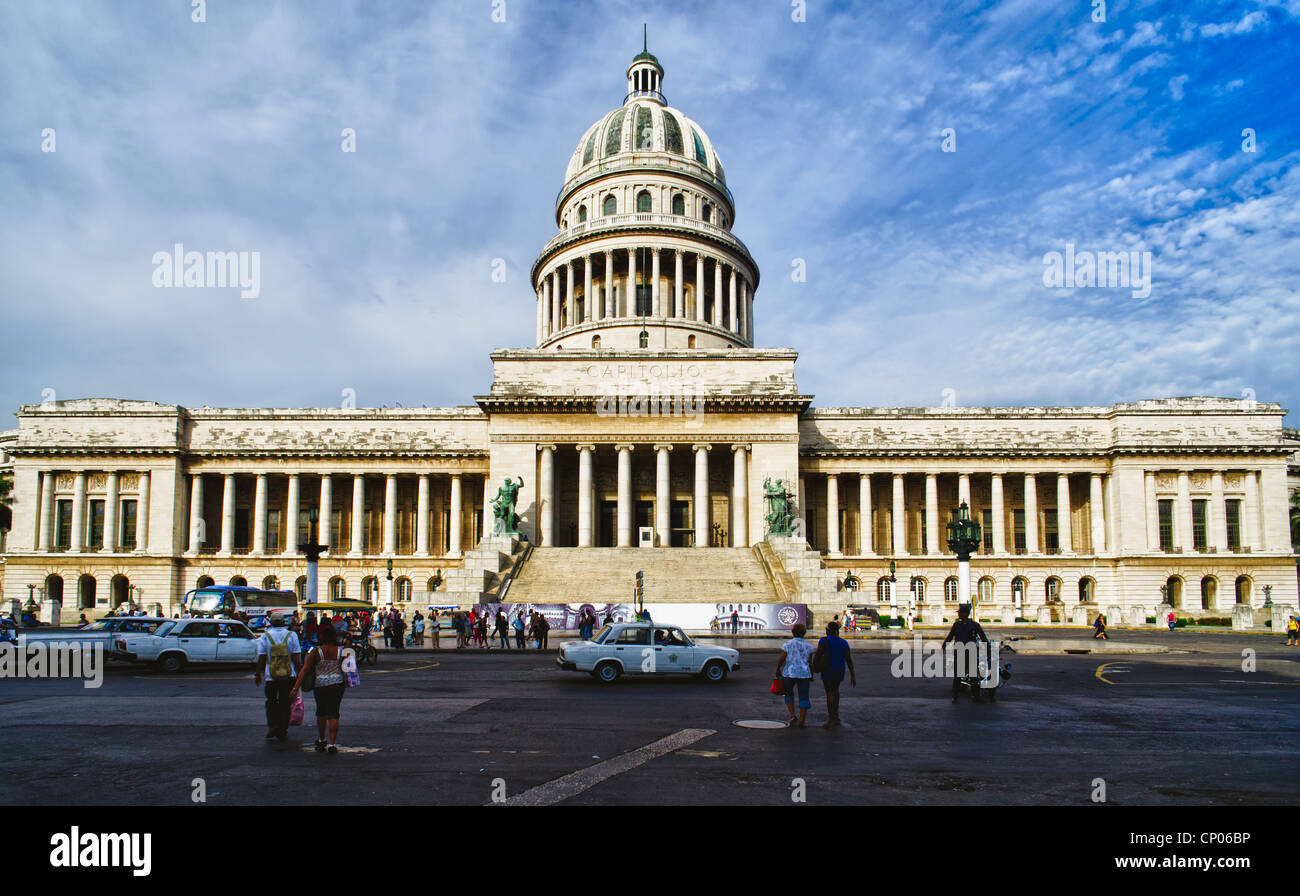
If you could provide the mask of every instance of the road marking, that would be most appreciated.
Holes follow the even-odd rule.
[[[205,681],[226,681],[249,680],[253,678],[253,674],[222,676],[195,676],[185,675],[179,678],[180,673],[176,678],[160,679],[158,674],[150,675],[137,675],[132,677],[139,680]],[[363,676],[364,677],[374,674],[388,674],[424,670],[440,666],[440,662],[434,662],[430,664],[400,669],[366,669]]]
[[[336,745],[336,749],[338,753],[351,754],[367,754],[379,752],[381,748],[359,747],[352,747]],[[303,745],[300,751],[307,752],[316,752],[314,745]]]
[[[658,757],[675,751],[716,733],[710,729],[685,729],[632,751],[534,787],[495,805],[514,805],[537,806],[552,805],[577,795],[614,776],[638,767]]]

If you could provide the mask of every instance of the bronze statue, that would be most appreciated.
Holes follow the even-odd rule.
[[[493,535],[518,535],[518,516],[515,510],[518,492],[525,483],[521,475],[515,484],[510,477],[506,477],[495,498],[492,503],[494,515]]]

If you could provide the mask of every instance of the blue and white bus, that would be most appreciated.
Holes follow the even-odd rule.
[[[298,599],[296,593],[290,590],[269,590],[244,586],[224,586],[214,585],[188,591],[182,602],[184,615],[197,617],[236,618],[240,613],[247,617],[247,623],[250,629],[260,629],[264,627],[270,613],[279,610],[289,616],[298,609]]]

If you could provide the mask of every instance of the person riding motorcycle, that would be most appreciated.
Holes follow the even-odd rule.
[[[943,643],[944,649],[952,641],[965,645],[981,640],[991,652],[991,642],[978,622],[970,618],[971,607],[963,603],[958,609],[958,618],[954,623]],[[952,685],[952,702],[957,702],[963,677],[969,681],[976,704],[984,702],[981,693],[980,677],[977,670],[962,669],[963,663],[957,661],[954,665],[954,675]]]

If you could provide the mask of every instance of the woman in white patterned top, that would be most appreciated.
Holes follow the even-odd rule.
[[[775,673],[782,679],[785,705],[789,713],[789,725],[793,726],[796,721],[794,701],[794,693],[797,687],[799,694],[798,728],[806,728],[806,714],[811,705],[810,696],[810,688],[813,676],[810,662],[815,649],[802,638],[806,633],[806,627],[802,624],[796,624],[791,629],[792,638],[783,644]]]
[[[332,626],[322,626],[319,633],[321,644],[309,653],[291,692],[291,700],[296,698],[301,689],[304,676],[311,670],[315,670],[314,690],[318,736],[315,746],[317,752],[337,753],[336,745],[342,696],[348,687],[342,667],[343,660],[354,653],[349,649],[338,647],[338,634]],[[328,746],[325,740],[328,731]]]

